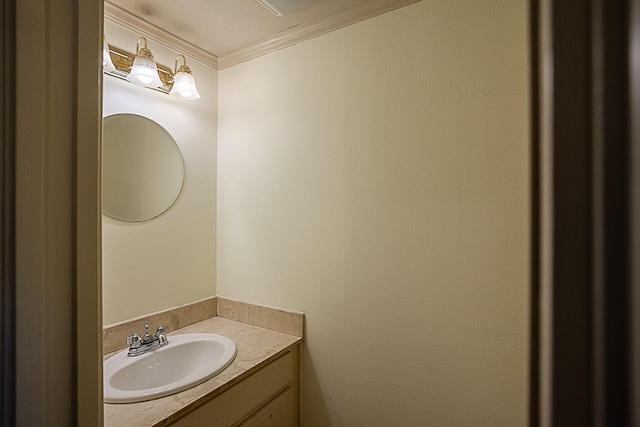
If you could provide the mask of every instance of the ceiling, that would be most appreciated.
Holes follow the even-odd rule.
[[[107,0],[106,3],[123,10],[137,18],[211,54],[219,57],[255,44],[300,25],[328,17],[351,7],[372,0],[315,0],[309,5],[283,16],[277,16],[256,0]]]

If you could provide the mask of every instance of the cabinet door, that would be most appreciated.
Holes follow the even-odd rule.
[[[288,388],[276,397],[251,417],[241,424],[241,427],[295,427],[295,396],[291,388]]]

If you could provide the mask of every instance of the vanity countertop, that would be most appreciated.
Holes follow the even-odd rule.
[[[213,333],[225,336],[233,340],[237,348],[237,355],[232,364],[219,374],[205,382],[176,394],[144,402],[121,404],[104,404],[104,425],[108,427],[112,426],[125,427],[163,426],[175,420],[183,414],[200,405],[203,397],[226,390],[249,375],[252,371],[264,366],[301,340],[299,337],[220,317],[213,317],[177,330],[167,336],[188,333]]]

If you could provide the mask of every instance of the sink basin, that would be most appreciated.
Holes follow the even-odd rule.
[[[104,361],[104,401],[108,403],[127,403],[144,401],[166,396],[190,388],[211,378],[219,373],[232,363],[236,355],[236,347],[234,342],[226,337],[214,334],[197,333],[169,336],[169,343],[163,347],[136,357],[128,357],[127,348]]]

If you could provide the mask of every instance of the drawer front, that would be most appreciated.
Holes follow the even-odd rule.
[[[288,388],[276,397],[251,417],[245,422],[241,424],[241,427],[294,427],[296,419],[295,406],[295,396],[292,388]]]
[[[252,413],[255,409],[265,404],[293,381],[295,365],[293,355],[289,352],[223,393],[172,423],[171,426],[182,427],[209,426],[214,427],[228,427]]]

